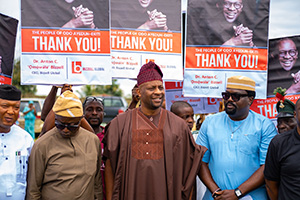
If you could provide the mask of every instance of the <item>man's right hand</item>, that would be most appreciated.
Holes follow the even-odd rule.
[[[237,26],[234,26],[233,28],[235,32],[235,35],[234,42],[236,46],[239,45],[248,44],[246,45],[252,46],[251,43],[253,43],[252,41],[253,35],[253,31],[248,28],[249,27],[244,27],[242,23],[241,25]]]

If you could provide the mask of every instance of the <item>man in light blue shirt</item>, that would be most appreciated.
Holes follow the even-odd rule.
[[[228,78],[226,90],[222,94],[225,106],[225,111],[214,115],[208,116],[202,125],[196,142],[204,146],[208,149],[203,158],[203,164],[200,170],[200,175],[202,180],[208,189],[205,194],[203,199],[242,199],[267,200],[267,194],[264,185],[264,178],[263,173],[266,155],[269,144],[271,140],[277,133],[275,126],[269,119],[250,110],[250,107],[255,97],[255,82],[250,78],[243,76],[235,76]]]

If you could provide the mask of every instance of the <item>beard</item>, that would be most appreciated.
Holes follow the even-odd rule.
[[[92,127],[96,127],[100,126],[101,122],[100,123],[100,119],[95,120],[95,119],[90,118],[87,120],[88,122],[91,126]]]
[[[232,104],[234,103],[228,102],[225,104],[225,111],[228,115],[232,115],[236,113],[237,109],[236,105]],[[230,104],[235,108],[231,109],[228,109],[227,106],[229,104]]]

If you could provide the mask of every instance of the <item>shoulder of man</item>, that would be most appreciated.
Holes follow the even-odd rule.
[[[277,135],[277,131],[275,126],[273,122],[268,118],[251,110],[250,109],[249,115],[253,115],[251,116],[255,119],[255,123],[260,123],[255,125],[257,125],[257,126],[261,125],[261,128],[264,130],[266,130],[270,128],[273,129],[273,132],[276,132]]]
[[[249,110],[249,114],[253,115],[254,117],[258,119],[263,121],[267,121],[272,123],[272,121],[268,118],[261,114],[255,112],[251,110]]]
[[[295,131],[297,131],[296,127],[295,129],[291,130],[288,131],[280,134],[278,134],[275,136],[274,137],[271,142],[277,145],[282,144],[280,143],[285,143],[287,139],[288,141],[290,138],[291,137],[292,137]]]
[[[206,116],[204,121],[203,122],[203,123],[207,123],[212,120],[214,120],[214,121],[225,117],[228,115],[224,112],[226,111],[221,111],[223,112],[219,112],[214,114],[210,114]]]
[[[81,127],[79,129],[80,134],[82,134],[82,136],[95,139],[98,140],[99,140],[98,136],[93,132],[92,132]]]
[[[54,127],[48,131],[36,140],[34,145],[36,146],[39,145],[46,145],[51,143],[51,140],[55,137],[53,137],[58,131],[56,127]]]
[[[20,127],[14,124],[15,125],[11,126],[11,133],[19,138],[16,139],[24,142],[26,141],[27,142],[31,142],[29,143],[33,142],[33,140],[30,134],[26,131]]]
[[[133,108],[135,109],[130,109],[126,110],[126,112],[118,114],[115,118],[110,121],[105,127],[105,131],[107,131],[111,125],[112,124],[114,124],[122,122],[126,122],[126,121],[131,119],[131,117],[133,110],[137,109],[139,108]]]

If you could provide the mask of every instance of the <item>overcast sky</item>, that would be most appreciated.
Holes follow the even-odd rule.
[[[300,0],[270,0],[270,14],[269,37],[271,39],[280,37],[296,35],[300,35],[300,9],[299,11],[300,5]],[[2,13],[20,20],[20,0],[0,0],[0,13]],[[127,80],[119,80],[120,86],[123,91],[124,91],[125,95],[131,94],[131,89],[135,82]],[[42,94],[46,95],[50,90],[50,86],[38,86],[38,94]],[[20,36],[18,37],[16,46],[16,50],[19,51]],[[186,10],[186,0],[182,0],[183,10]],[[76,87],[75,90],[80,88]],[[17,55],[21,55],[18,52]]]

